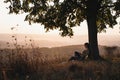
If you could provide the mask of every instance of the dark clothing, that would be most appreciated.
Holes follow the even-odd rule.
[[[68,60],[70,61],[74,60],[81,61],[87,58],[85,57],[88,57],[89,51],[88,50],[84,50],[82,53],[82,54],[76,51],[75,50],[74,56],[73,56]]]

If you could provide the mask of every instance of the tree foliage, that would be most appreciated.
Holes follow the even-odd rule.
[[[86,16],[87,12],[86,14],[87,5],[86,5],[89,0],[5,0],[5,3],[10,3],[9,8],[9,13],[14,13],[19,14],[24,13],[28,13],[25,18],[25,21],[29,21],[30,25],[32,23],[40,23],[45,26],[46,31],[49,31],[51,29],[59,29],[61,31],[61,35],[64,36],[72,36],[73,34],[72,27],[79,26],[81,22],[82,22],[87,19]],[[96,1],[100,4],[96,7],[98,8],[97,13],[97,22],[96,20],[98,32],[104,31],[107,27],[106,26],[113,28],[114,25],[117,24],[116,18],[117,19],[120,15],[120,0],[94,0]]]

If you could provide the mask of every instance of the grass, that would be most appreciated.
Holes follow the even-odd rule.
[[[106,57],[106,60],[108,61],[88,61],[90,60],[83,61],[79,61],[81,62],[76,61],[68,62],[68,59],[70,56],[66,54],[66,55],[49,54],[50,55],[42,53],[41,53],[39,48],[35,48],[27,49],[19,48],[17,49],[1,49],[0,52],[0,80],[119,80],[120,78],[120,58],[115,56],[111,59],[110,55]]]
[[[27,45],[21,46],[17,44],[17,40],[15,36],[13,36],[14,44],[15,48],[13,49],[5,48],[7,49],[0,49],[0,80],[119,80],[120,78],[120,56],[119,51],[115,52],[117,53],[117,55],[113,54],[113,50],[116,49],[115,47],[105,47],[107,51],[108,51],[112,50],[112,53],[102,56],[104,57],[106,61],[92,61],[88,60],[82,61],[74,61],[68,62],[68,60],[71,56],[71,51],[70,54],[65,53],[72,49],[72,47],[70,47],[70,49],[64,47],[64,52],[66,52],[62,54],[58,53],[62,50],[59,48],[53,48],[58,50],[54,51],[47,49],[44,48],[42,52],[40,48],[35,48],[33,44],[30,43],[31,48],[23,48],[29,44],[28,43],[24,43],[27,44]],[[7,42],[8,47],[10,47],[9,43]],[[51,53],[53,54],[50,54]]]

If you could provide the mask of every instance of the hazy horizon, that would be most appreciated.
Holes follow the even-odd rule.
[[[10,42],[8,43],[13,44],[15,41],[13,37],[12,39],[12,36],[16,36],[18,45],[25,45],[27,43],[28,45],[27,46],[29,47],[31,43],[36,47],[57,47],[61,46],[76,45],[82,45],[86,42],[88,42],[88,36],[86,35],[76,35],[71,38],[67,36],[68,37],[62,37],[59,35],[52,35],[48,34],[50,35],[44,34],[0,34],[0,47],[7,47],[6,44],[7,46],[6,42]],[[120,46],[120,35],[98,35],[98,43],[99,45],[112,46]]]

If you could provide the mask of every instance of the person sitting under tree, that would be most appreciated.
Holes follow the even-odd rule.
[[[84,45],[85,49],[82,53],[80,53],[76,51],[75,50],[74,56],[73,56],[68,60],[70,61],[75,60],[79,61],[83,60],[87,58],[89,54],[89,43],[85,43]]]

